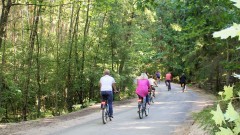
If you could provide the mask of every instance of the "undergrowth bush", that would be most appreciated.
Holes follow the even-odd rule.
[[[211,134],[220,135],[239,135],[240,133],[240,113],[234,108],[237,108],[235,104],[234,105],[232,101],[239,100],[240,94],[240,90],[238,89],[239,90],[234,89],[235,91],[234,93],[233,91],[233,87],[229,86],[225,86],[223,92],[219,92],[220,97],[220,101],[219,99],[214,106],[208,107],[202,110],[200,113],[194,114],[194,119],[199,122],[201,126]],[[236,93],[238,94],[233,94]]]

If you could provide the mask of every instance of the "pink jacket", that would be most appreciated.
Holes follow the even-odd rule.
[[[140,79],[136,81],[138,82],[137,83],[136,94],[142,97],[143,97],[147,96],[148,92],[149,87],[150,89],[150,84],[148,80],[149,79]]]

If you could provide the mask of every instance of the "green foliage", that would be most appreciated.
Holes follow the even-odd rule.
[[[0,107],[0,122],[4,116],[4,111],[5,113],[6,109]]]
[[[225,123],[224,116],[219,104],[217,106],[217,110],[215,111],[212,110],[210,113],[214,116],[211,118],[215,121],[216,125],[222,126],[222,123]]]
[[[216,32],[213,33],[213,37],[218,38],[216,37],[220,37],[222,39],[227,39],[229,37],[233,38],[237,36],[239,36],[239,41],[240,39],[240,32],[239,34],[240,28],[240,24],[238,24],[234,23],[233,26],[230,27],[220,31]]]
[[[212,115],[208,115],[213,111],[213,108],[214,110],[216,106],[215,105],[213,106],[209,106],[205,108],[201,111],[197,113],[193,113],[193,117],[195,121],[196,120],[199,123],[202,128],[203,126],[203,129],[208,131],[213,132],[213,130],[212,130],[215,126],[215,122],[216,121],[212,120]]]
[[[225,113],[222,112],[221,108],[217,109],[216,113],[212,114],[214,115],[212,119],[214,119],[218,127],[220,131],[216,132],[216,135],[238,135],[240,132],[240,123],[239,125],[240,119],[240,113],[236,111],[232,104],[232,100],[237,99],[234,96],[233,87],[227,86],[224,87],[224,92],[219,93],[224,101],[228,101],[228,105],[226,110]],[[213,36],[215,37],[219,37],[222,39],[226,39],[229,37],[233,38],[237,36],[239,36],[239,41],[240,39],[240,25],[238,24],[234,24],[234,25],[230,27],[220,31],[214,33]],[[215,118],[218,116],[216,115],[222,115],[224,114],[224,119],[226,122],[226,124],[222,126],[222,125],[218,123]],[[240,1],[232,0],[230,0],[236,3],[234,5],[240,8]],[[237,89],[238,93],[240,92],[240,89]],[[239,76],[235,74],[235,78]],[[238,96],[239,99],[239,95],[235,95]],[[224,99],[223,97],[224,95]],[[219,124],[219,127],[218,125]]]
[[[217,105],[217,110],[215,111],[211,111],[211,115],[212,113],[213,115],[212,119],[216,122],[215,123],[219,130],[216,133],[216,134],[221,135],[229,134],[230,135],[238,135],[240,130],[239,122],[240,120],[240,116],[239,112],[236,111],[232,104],[232,101],[233,97],[229,95],[232,95],[233,91],[233,87],[224,87],[224,90],[223,95],[228,95],[223,99],[226,100],[226,97],[228,97],[227,109],[223,112],[220,107],[220,104]],[[224,123],[224,124],[221,123],[225,122]]]
[[[30,5],[26,5],[12,6],[9,15],[12,21],[8,21],[4,47],[0,48],[0,58],[2,62],[0,68],[2,72],[0,76],[3,80],[0,85],[4,84],[4,89],[0,89],[0,107],[4,108],[8,113],[5,117],[12,114],[16,116],[21,115],[24,107],[23,101],[27,104],[27,110],[29,118],[44,117],[43,115],[57,115],[63,112],[66,113],[67,109],[76,104],[87,107],[90,101],[99,101],[99,79],[102,75],[103,69],[108,68],[117,82],[117,86],[122,92],[114,97],[118,100],[135,96],[133,80],[139,73],[146,70],[152,74],[157,70],[164,72],[172,71],[175,77],[185,71],[190,81],[203,83],[210,82],[220,87],[220,82],[225,80],[224,75],[228,72],[233,72],[239,70],[239,50],[235,50],[236,40],[227,38],[227,42],[212,39],[212,33],[224,27],[225,28],[234,22],[238,23],[239,17],[239,13],[230,1],[223,0],[210,2],[191,0],[186,1],[178,0],[100,0],[92,1],[88,17],[87,15],[87,2],[72,0],[44,1],[41,3],[37,0],[27,0]],[[43,9],[40,12],[40,19],[38,23],[34,45],[31,44],[34,22],[31,18],[34,18],[41,4]],[[226,102],[232,97],[230,93],[226,95],[222,95]],[[225,38],[234,35],[221,32],[216,36],[221,36],[222,33]],[[232,0],[238,7],[240,1]],[[237,25],[231,28],[236,32]],[[26,1],[20,0],[17,2],[24,3]],[[222,110],[227,106],[220,106]]]
[[[231,102],[229,102],[228,107],[225,114],[225,119],[230,122],[235,121],[239,119],[240,119],[240,116],[238,112],[236,112]]]
[[[220,127],[219,129],[222,131],[216,132],[216,135],[236,135],[238,134],[234,134],[231,129],[227,128],[224,128]]]
[[[228,86],[224,86],[224,92],[219,92],[219,95],[221,95],[222,99],[224,95],[224,100],[226,101],[231,99],[233,96],[233,87]]]
[[[240,8],[240,1],[238,0],[230,0],[235,3],[234,4],[234,5],[239,8]]]

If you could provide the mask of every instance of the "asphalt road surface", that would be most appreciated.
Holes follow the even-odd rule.
[[[187,121],[192,112],[196,111],[210,103],[204,96],[195,90],[187,89],[187,91],[183,93],[179,84],[172,84],[172,90],[168,92],[166,86],[162,81],[156,88],[156,94],[155,103],[150,105],[150,111],[149,116],[139,119],[137,111],[137,101],[127,104],[114,107],[114,117],[112,121],[109,121],[105,124],[102,123],[101,115],[101,111],[80,118],[75,120],[76,121],[65,122],[59,125],[59,124],[54,127],[49,127],[49,129],[41,129],[41,133],[44,134],[44,130],[48,131],[47,135],[170,135],[174,133],[176,128],[182,124]],[[54,130],[49,131],[51,128]],[[180,135],[182,133],[176,133]]]

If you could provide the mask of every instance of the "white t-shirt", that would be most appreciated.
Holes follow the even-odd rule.
[[[108,75],[106,75],[102,77],[101,78],[100,80],[101,86],[100,90],[103,91],[112,91],[112,84],[115,83],[116,83],[114,78]]]
[[[149,80],[150,85],[154,85],[155,80],[152,78],[147,79]]]

